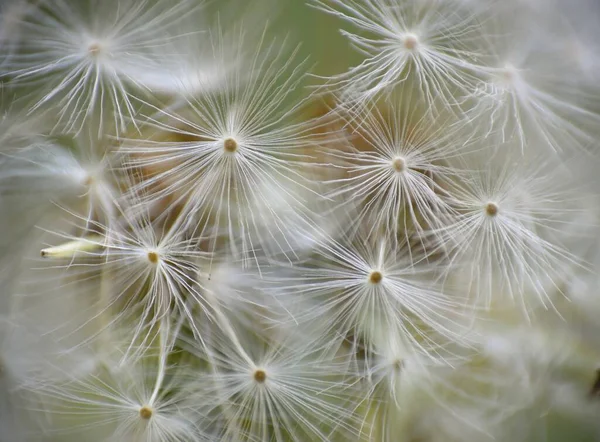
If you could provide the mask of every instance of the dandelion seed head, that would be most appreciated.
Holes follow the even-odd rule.
[[[345,24],[341,31],[360,60],[341,74],[324,77],[296,58],[302,51],[267,41],[267,29],[248,52],[246,31],[208,36],[188,14],[200,8],[204,0],[7,1],[32,5],[9,20],[0,6],[0,23],[20,24],[0,29],[0,77],[18,106],[37,119],[14,125],[8,108],[0,119],[0,202],[11,211],[34,190],[73,219],[66,224],[36,200],[30,221],[56,241],[34,240],[44,260],[32,291],[19,281],[11,291],[9,320],[26,320],[58,344],[48,356],[61,355],[60,364],[21,357],[16,350],[31,348],[18,332],[10,349],[0,328],[0,390],[18,386],[28,409],[49,415],[35,420],[42,432],[62,441],[61,432],[85,433],[84,440],[159,442],[386,440],[399,436],[415,440],[497,440],[496,427],[518,427],[548,404],[572,411],[586,392],[600,398],[600,372],[577,347],[547,320],[545,310],[561,311],[569,303],[594,313],[595,273],[585,287],[570,287],[573,270],[591,274],[579,251],[595,246],[573,234],[596,232],[598,207],[590,183],[563,162],[568,157],[539,152],[547,145],[557,154],[572,145],[596,147],[599,109],[593,73],[598,59],[579,39],[570,47],[562,21],[511,24],[512,13],[498,20],[501,2],[465,0],[306,0]],[[68,301],[59,321],[32,300],[35,292],[55,292]],[[597,378],[579,392],[562,379],[579,370]],[[0,429],[13,418],[0,398]],[[300,98],[305,83],[317,79],[316,92]],[[587,332],[594,315],[583,311],[585,323],[572,333]],[[62,362],[65,353],[83,354],[81,363]],[[572,187],[561,176],[577,175]],[[543,0],[513,0],[520,5]]]

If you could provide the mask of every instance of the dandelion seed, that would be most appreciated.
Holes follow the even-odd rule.
[[[98,138],[95,133],[96,126],[87,126],[76,136],[51,137],[42,135],[32,129],[29,143],[16,142],[0,154],[0,194],[5,198],[21,202],[13,205],[13,214],[34,223],[51,213],[52,203],[63,206],[88,219],[83,234],[89,233],[87,229],[94,220],[107,224],[114,212],[112,201],[118,193],[119,175],[114,173],[117,149],[112,140],[107,137]],[[15,141],[16,134],[10,137]]]
[[[89,253],[96,253],[101,252],[101,245],[100,247],[102,236],[97,235],[86,238],[82,238],[64,243],[58,246],[42,249],[40,252],[41,257],[46,258],[58,258],[62,259],[75,257],[78,252]]]
[[[408,245],[383,238],[368,237],[360,233],[337,241],[332,239],[320,241],[315,247],[312,257],[295,266],[289,276],[266,277],[266,292],[286,306],[294,322],[314,330],[314,337],[331,336],[327,344],[333,349],[341,349],[347,336],[354,336],[354,347],[357,339],[362,339],[368,351],[374,344],[373,339],[380,334],[399,335],[409,343],[415,351],[426,354],[448,342],[461,342],[459,320],[462,301],[440,291],[428,281],[428,277],[434,279],[433,264],[427,264],[423,256],[407,250]]]
[[[151,126],[192,141],[170,142],[129,143],[123,150],[131,156],[126,165],[159,170],[139,184],[139,188],[147,189],[149,203],[171,195],[176,204],[184,202],[190,226],[201,236],[226,239],[233,256],[241,258],[246,265],[250,259],[256,260],[257,248],[268,255],[293,250],[294,231],[310,214],[304,195],[317,196],[310,188],[310,180],[301,173],[312,147],[311,134],[314,124],[310,122],[294,123],[293,119],[300,105],[289,105],[290,93],[300,85],[304,63],[294,66],[295,51],[290,58],[286,58],[283,49],[274,43],[268,45],[261,41],[253,59],[241,58],[234,73],[224,68],[224,86],[183,103],[177,112],[157,109],[159,115],[149,120]],[[222,64],[221,53],[216,51],[215,62]]]
[[[165,357],[154,358],[148,353],[142,358],[134,360],[126,359],[117,365],[108,360],[93,373],[83,378],[72,378],[65,382],[43,385],[36,391],[45,398],[48,415],[53,419],[46,423],[44,430],[46,434],[62,437],[84,435],[90,441],[115,441],[179,442],[190,441],[197,442],[209,440],[208,431],[203,430],[204,417],[201,406],[189,400],[193,392],[184,380],[186,374],[175,367],[165,365]]]
[[[428,356],[413,352],[411,346],[401,335],[392,333],[388,334],[382,333],[379,337],[374,339],[374,344],[365,358],[364,364],[369,386],[366,399],[374,402],[373,406],[377,407],[376,401],[382,402],[381,406],[385,407],[388,398],[399,410],[408,407],[408,402],[402,397],[415,394],[428,395],[433,393],[433,387],[435,383],[434,374],[434,367],[447,367],[447,361],[432,354]]]
[[[382,110],[375,109],[366,113],[346,117],[352,137],[347,151],[331,150],[330,154],[336,166],[346,172],[346,176],[331,181],[333,187],[328,196],[335,201],[339,198],[340,205],[346,208],[356,206],[356,224],[365,223],[371,225],[373,232],[384,230],[394,236],[402,236],[414,231],[419,232],[439,225],[451,212],[443,185],[445,181],[451,179],[457,171],[448,164],[448,160],[469,151],[471,143],[462,139],[457,132],[459,126],[447,127],[445,118],[431,120],[420,113],[420,108],[409,93]]]
[[[490,30],[490,46],[493,52],[487,68],[482,69],[478,85],[465,102],[469,108],[464,112],[481,134],[493,138],[498,147],[511,142],[518,143],[523,153],[536,155],[540,152],[527,152],[532,149],[549,148],[552,153],[565,153],[587,149],[596,144],[592,131],[600,124],[600,115],[589,98],[594,94],[586,96],[581,81],[572,81],[581,77],[572,62],[565,62],[565,57],[557,55],[559,44],[547,42],[556,38],[554,34],[548,35],[538,30],[531,36],[531,27],[515,17],[505,19],[498,29]],[[509,35],[502,38],[497,35],[504,33]]]
[[[370,436],[376,440],[390,442],[396,439],[398,434],[414,434],[414,412],[421,416],[427,415],[427,410],[438,408],[452,415],[452,419],[465,426],[473,426],[472,422],[467,422],[468,416],[462,416],[456,412],[457,402],[448,400],[440,392],[448,389],[459,396],[461,387],[454,387],[444,377],[445,373],[454,371],[461,359],[447,354],[443,357],[433,354],[427,356],[413,350],[412,346],[399,333],[384,333],[374,338],[373,345],[364,357],[361,370],[364,371],[364,386],[363,401],[369,412],[361,428]],[[453,368],[449,368],[449,362]]]
[[[504,159],[498,156],[493,164],[487,164],[482,170],[473,171],[469,179],[452,185],[449,191],[453,196],[459,214],[456,220],[436,233],[445,244],[454,244],[448,247],[452,262],[448,270],[466,265],[465,282],[474,295],[489,308],[507,297],[522,308],[525,313],[534,311],[537,305],[550,309],[554,308],[554,296],[562,292],[558,286],[570,268],[580,268],[583,262],[563,246],[561,230],[566,226],[577,222],[577,215],[585,212],[585,201],[568,178],[571,173],[562,163],[543,157],[515,165],[508,154]],[[564,180],[556,179],[559,175],[564,176]]]
[[[152,221],[148,210],[139,213],[139,200],[131,196],[125,199],[112,201],[116,216],[109,225],[92,222],[91,227],[97,235],[73,239],[70,233],[50,232],[68,241],[61,245],[44,249],[43,253],[58,260],[48,271],[62,271],[61,277],[70,274],[71,284],[77,284],[78,280],[94,283],[99,296],[90,308],[97,310],[92,315],[91,321],[101,321],[100,330],[92,339],[100,338],[114,326],[134,321],[135,327],[131,350],[135,342],[145,343],[162,319],[176,315],[184,324],[191,325],[196,337],[201,341],[200,331],[193,327],[195,311],[203,311],[210,318],[212,314],[210,305],[218,298],[206,298],[197,278],[200,262],[208,255],[194,246],[194,239],[187,238],[187,231],[175,222],[168,225]]]
[[[211,363],[213,371],[198,379],[198,395],[210,398],[211,415],[223,425],[219,440],[236,441],[271,440],[278,442],[288,440],[296,442],[311,440],[328,441],[334,432],[350,437],[357,432],[353,418],[353,405],[349,395],[344,394],[344,389],[351,388],[343,381],[344,365],[326,358],[321,348],[315,346],[309,347],[301,340],[277,333],[264,341],[250,334],[232,329],[228,332],[214,333],[207,352],[195,343],[186,341],[185,348]]]
[[[398,87],[414,87],[433,112],[435,103],[453,107],[462,96],[470,93],[476,80],[475,74],[479,69],[481,44],[477,45],[484,36],[479,20],[484,20],[484,9],[467,8],[456,2],[425,2],[411,0],[400,3],[388,0],[356,0],[327,2],[319,0],[313,0],[311,4],[318,9],[338,17],[358,31],[341,30],[342,34],[365,56],[365,60],[345,73],[331,78],[330,83],[337,90],[341,91],[341,101],[351,106],[364,107],[381,96],[387,97]]]
[[[20,85],[29,86],[34,85],[38,91],[36,104],[31,108],[31,112],[47,112],[47,105],[52,104],[56,110],[56,127],[69,132],[78,132],[92,113],[101,113],[99,134],[103,133],[104,123],[120,132],[126,131],[126,123],[138,113],[129,94],[147,92],[144,85],[139,82],[137,72],[157,70],[164,63],[168,64],[172,54],[157,51],[159,47],[167,48],[165,42],[177,37],[182,19],[198,8],[193,3],[185,0],[174,5],[168,2],[155,2],[128,0],[112,0],[105,2],[86,0],[74,3],[61,0],[44,0],[29,8],[18,23],[21,36],[18,42],[19,51],[7,60],[3,76]]]

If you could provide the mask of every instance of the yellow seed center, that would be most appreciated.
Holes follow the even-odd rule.
[[[372,271],[369,276],[369,282],[376,284],[380,283],[382,281],[383,277],[382,273],[379,271]]]
[[[225,151],[229,153],[233,153],[237,151],[238,145],[237,141],[232,138],[228,138],[224,140],[223,146]]]
[[[497,215],[499,208],[497,204],[493,202],[488,202],[485,207],[485,211],[487,215],[492,217]]]
[[[151,251],[147,253],[147,257],[149,261],[153,264],[155,264],[159,261],[159,257],[158,253],[154,251]]]
[[[255,381],[259,383],[264,383],[267,377],[267,375],[265,371],[261,369],[256,369],[253,376]]]
[[[140,417],[145,420],[149,420],[152,416],[153,415],[153,411],[150,407],[146,406],[143,406],[139,411]]]

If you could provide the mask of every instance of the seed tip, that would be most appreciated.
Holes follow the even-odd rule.
[[[400,157],[396,157],[392,162],[392,166],[396,172],[402,172],[405,170],[406,166],[406,162],[404,158]]]
[[[233,153],[237,151],[238,145],[237,141],[230,137],[224,140],[223,145],[225,151],[229,153]]]
[[[253,376],[255,381],[259,383],[264,383],[266,379],[267,375],[265,371],[262,369],[256,369]]]
[[[374,271],[372,271],[369,276],[369,282],[375,284],[377,284],[381,282],[383,278],[383,276],[381,272],[376,270]]]
[[[493,202],[488,202],[485,207],[485,211],[487,215],[491,217],[496,216],[499,210],[499,208],[497,204]]]
[[[403,40],[403,44],[405,49],[411,51],[415,49],[416,49],[419,44],[419,40],[417,36],[414,34],[408,34],[404,36]]]
[[[159,257],[158,253],[154,251],[151,251],[147,253],[148,262],[149,260],[152,264],[156,264],[158,262],[159,258]]]
[[[148,406],[144,406],[140,408],[139,413],[141,418],[145,420],[149,420],[152,417],[153,413],[153,409]]]

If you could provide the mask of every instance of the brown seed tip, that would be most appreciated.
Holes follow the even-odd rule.
[[[392,166],[396,172],[402,172],[406,169],[406,164],[405,159],[401,157],[396,157],[392,162]]]
[[[383,277],[382,273],[379,271],[372,271],[369,276],[369,282],[376,284],[380,283],[382,281]]]
[[[497,215],[499,208],[497,204],[492,202],[488,202],[485,207],[485,211],[487,215],[492,217]]]
[[[150,407],[146,406],[143,406],[139,411],[140,417],[145,420],[149,420],[152,416],[153,415],[153,411]]]
[[[267,375],[265,371],[261,369],[257,369],[254,373],[254,380],[259,383],[264,383],[266,379]]]
[[[158,262],[159,258],[159,257],[158,253],[154,251],[150,251],[147,255],[148,260],[153,264],[155,264]]]
[[[416,35],[412,34],[409,34],[404,37],[403,42],[404,48],[408,50],[415,50],[419,43],[419,41]]]
[[[394,370],[399,371],[401,371],[404,365],[404,362],[400,359],[393,361],[393,366]]]
[[[237,141],[232,138],[228,138],[224,140],[224,150],[229,153],[233,153],[237,151],[238,145]]]

